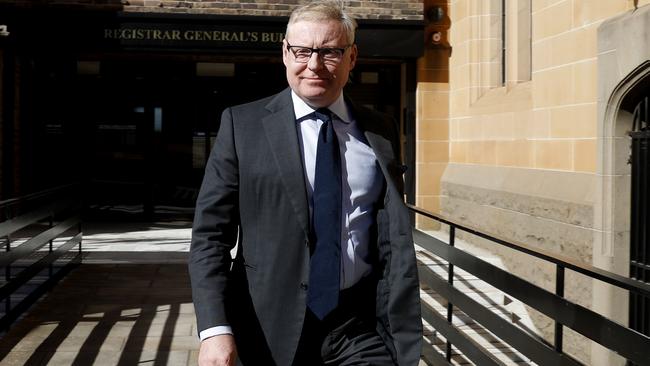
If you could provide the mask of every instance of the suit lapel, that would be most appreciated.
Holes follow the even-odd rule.
[[[289,88],[270,101],[266,108],[272,113],[263,118],[262,124],[273,155],[273,160],[299,221],[306,235],[309,233],[309,210],[301,150],[299,146],[294,112]]]

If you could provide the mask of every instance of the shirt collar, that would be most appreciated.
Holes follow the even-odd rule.
[[[336,115],[338,119],[345,123],[350,123],[352,120],[350,111],[344,99],[342,92],[337,99],[333,103],[327,107],[332,113]],[[291,93],[296,120],[300,120],[317,110],[310,106],[306,103],[292,90]]]

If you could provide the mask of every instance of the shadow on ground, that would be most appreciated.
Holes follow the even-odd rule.
[[[121,365],[181,365],[196,364],[196,351],[198,347],[188,274],[185,263],[83,264],[72,272],[36,305],[0,339],[0,365]]]

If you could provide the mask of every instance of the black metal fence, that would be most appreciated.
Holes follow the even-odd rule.
[[[76,186],[65,186],[13,199],[0,202],[0,209],[4,216],[0,222],[0,248],[5,249],[0,255],[0,267],[5,271],[4,279],[0,280],[0,301],[5,302],[4,310],[0,312],[0,329],[6,329],[31,305],[36,301],[53,285],[74,267],[81,263],[81,245],[82,237],[80,212],[81,204],[75,191]]]
[[[650,97],[645,97],[637,105],[633,114],[633,129],[629,134],[631,138],[631,192],[630,259],[630,277],[646,283],[650,282],[650,155]],[[650,302],[648,298],[632,293],[630,297],[630,328],[650,336]]]
[[[636,280],[621,276],[563,256],[522,244],[514,243],[453,222],[435,214],[414,206],[408,206],[412,211],[449,226],[449,242],[445,242],[415,228],[413,234],[415,243],[447,264],[447,279],[442,277],[426,266],[420,266],[420,282],[429,287],[447,301],[447,313],[442,315],[423,300],[422,311],[424,320],[447,340],[445,352],[439,352],[434,346],[423,349],[424,361],[431,365],[450,365],[452,356],[452,346],[468,360],[478,365],[499,365],[503,364],[491,351],[478,343],[461,329],[453,324],[454,308],[459,309],[509,346],[536,364],[543,365],[582,365],[579,361],[563,352],[564,329],[569,328],[632,361],[641,365],[650,365],[650,337],[607,318],[564,297],[565,282],[564,275],[567,268],[590,278],[602,281],[645,298],[650,297],[650,285]],[[454,271],[456,266],[552,319],[555,323],[555,338],[551,344],[505,319],[454,286]],[[527,255],[553,264],[556,269],[554,293],[455,247],[457,229],[466,232]]]

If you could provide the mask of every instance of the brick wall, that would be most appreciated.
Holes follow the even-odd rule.
[[[234,15],[270,16],[288,16],[295,6],[308,2],[304,0],[223,0],[213,1],[207,0],[199,1],[157,0],[47,0],[36,1],[16,0],[0,0],[0,4],[14,4],[18,6],[33,7],[37,6],[60,7],[66,7],[120,10],[132,12],[157,13],[180,13]],[[350,13],[358,19],[422,20],[423,9],[422,0],[351,0],[343,2]]]

